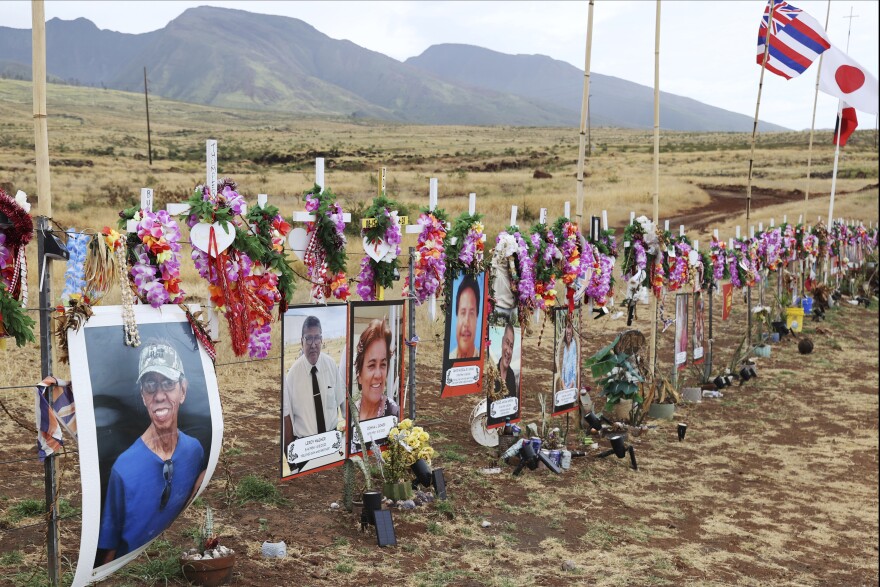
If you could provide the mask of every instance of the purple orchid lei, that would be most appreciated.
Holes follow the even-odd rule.
[[[610,291],[611,278],[614,265],[614,260],[611,256],[602,254],[594,244],[588,244],[587,248],[592,252],[584,257],[592,257],[592,274],[585,291],[585,303],[588,297],[598,306],[604,306],[607,302],[607,297]]]
[[[713,238],[710,244],[710,252],[713,268],[713,276],[716,281],[721,281],[724,276],[725,263],[727,262],[727,255],[725,243],[713,237]]]
[[[178,304],[183,301],[185,294],[180,287],[180,230],[176,221],[164,209],[157,212],[141,211],[139,215],[136,233],[142,244],[137,246],[135,250],[137,261],[131,268],[130,273],[140,298],[155,308],[168,303]]]
[[[669,291],[675,291],[681,288],[688,280],[690,275],[688,258],[691,248],[688,243],[681,241],[672,245],[677,253],[674,260],[670,262],[670,269],[667,283]]]

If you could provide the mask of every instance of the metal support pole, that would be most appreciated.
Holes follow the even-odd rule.
[[[409,406],[409,418],[415,421],[416,415],[416,379],[415,372],[416,350],[416,344],[414,341],[416,337],[415,318],[415,280],[414,276],[415,254],[415,247],[409,247],[409,270],[410,282],[408,307],[408,325],[410,345],[408,346],[409,354],[408,386],[410,391]]]
[[[45,256],[45,231],[49,229],[46,216],[39,216],[38,221],[38,272],[40,281],[39,300],[39,311],[41,370],[41,378],[47,378],[52,372],[51,332],[51,318],[51,260]],[[45,458],[44,465],[47,536],[48,578],[51,586],[60,586],[60,561],[57,494],[57,486],[55,462],[55,454]]]
[[[752,290],[751,286],[747,286],[747,293],[746,291],[747,299],[747,339],[748,345],[752,345],[752,295],[751,297]]]
[[[709,286],[708,295],[709,300],[708,309],[708,350],[706,360],[706,367],[704,371],[704,378],[708,380],[711,376],[712,371],[713,353],[713,302],[714,292],[717,288],[714,282]]]

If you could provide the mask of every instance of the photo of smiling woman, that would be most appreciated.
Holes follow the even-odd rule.
[[[120,307],[96,307],[94,315],[79,332],[69,332],[71,377],[76,393],[79,455],[82,470],[95,473],[82,476],[82,537],[75,585],[97,580],[126,564],[170,526],[208,483],[219,457],[223,427],[216,380],[212,363],[180,308],[137,307],[134,311],[141,343],[137,348],[123,345]]]
[[[403,316],[403,301],[395,302],[353,302],[351,310],[350,354],[352,358],[350,366],[350,392],[364,438],[382,445],[386,441],[389,430],[398,422],[402,408],[403,400],[400,387],[403,367],[403,357],[401,351],[404,325]],[[349,444],[351,453],[360,453],[361,443],[353,426],[353,416],[349,411]]]
[[[486,314],[488,275],[485,271],[472,275],[461,273],[452,279],[451,293],[445,307],[446,323],[444,344],[443,371],[441,383],[441,397],[446,397],[481,392],[485,349],[485,337],[488,327]]]

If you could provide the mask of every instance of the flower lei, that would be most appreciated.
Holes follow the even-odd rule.
[[[183,301],[185,294],[180,287],[180,231],[177,223],[164,209],[158,212],[144,211],[135,207],[120,211],[119,229],[124,230],[129,219],[137,222],[136,232],[129,233],[126,240],[127,252],[126,259],[130,268],[129,277],[136,289],[138,296],[143,303],[148,303],[155,308],[167,303],[177,304]]]
[[[574,295],[580,282],[587,277],[588,268],[581,258],[582,238],[578,224],[564,217],[560,217],[554,225],[553,232],[558,238],[556,245],[561,254],[560,270],[563,283],[566,287],[566,296],[570,309],[573,309]]]
[[[781,261],[786,264],[797,259],[797,241],[795,233],[795,226],[785,223],[779,227],[782,234],[782,250]]]
[[[456,219],[448,233],[448,245],[445,250],[446,256],[446,268],[444,286],[444,300],[442,307],[446,312],[447,304],[452,303],[451,297],[454,280],[462,273],[473,276],[485,270],[484,248],[486,237],[481,214],[469,214],[465,212]]]
[[[272,290],[274,278],[267,275],[266,268],[259,259],[253,259],[250,255],[263,251],[257,234],[248,234],[242,227],[247,225],[241,216],[246,210],[245,199],[235,191],[236,185],[232,180],[224,178],[218,181],[217,195],[213,198],[207,186],[198,185],[189,200],[190,209],[187,213],[187,224],[191,228],[200,222],[209,223],[218,223],[226,229],[231,225],[236,234],[235,239],[230,247],[214,256],[193,247],[192,258],[199,275],[208,282],[211,301],[219,312],[225,315],[229,328],[232,349],[236,356],[243,356],[247,351],[252,358],[265,358],[271,346],[270,334],[271,308],[266,305],[267,301],[277,298]],[[268,287],[269,291],[259,291],[261,287]]]
[[[511,290],[516,295],[517,313],[520,325],[527,332],[529,328],[531,316],[535,308],[535,294],[534,265],[528,241],[524,239],[516,226],[509,226],[497,236],[493,256],[499,260],[498,265],[508,271]]]
[[[67,232],[68,236],[66,245],[69,255],[64,276],[65,284],[61,297],[62,302],[65,306],[72,300],[84,299],[88,302],[88,297],[85,292],[86,288],[85,261],[91,235],[84,233],[79,233],[72,228]]]
[[[727,264],[727,247],[725,242],[713,237],[710,243],[710,257],[712,269],[712,276],[715,281],[720,281],[730,276]]]
[[[421,212],[418,222],[422,229],[419,234],[415,250],[416,256],[414,264],[414,281],[413,288],[416,300],[420,304],[437,293],[443,283],[446,270],[445,256],[444,252],[447,233],[446,224],[447,218],[445,212],[439,209],[431,210],[426,209]],[[405,287],[408,292],[410,285],[410,275],[405,279]]]
[[[35,342],[33,331],[36,322],[24,311],[27,301],[27,263],[25,253],[25,245],[31,240],[33,233],[33,222],[29,214],[30,206],[26,200],[26,194],[20,190],[13,199],[0,188],[0,216],[4,220],[8,220],[8,226],[0,228],[0,339],[8,336],[14,338],[17,346],[21,347],[28,342]]]
[[[676,291],[690,281],[691,277],[689,258],[689,254],[691,250],[690,244],[686,237],[680,237],[680,241],[671,243],[671,249],[676,252],[675,258],[669,255],[669,277],[667,283],[668,290],[672,292]]]
[[[531,228],[530,235],[530,241],[532,245],[532,256],[535,269],[535,298],[538,309],[550,309],[556,304],[557,294],[555,287],[557,276],[560,271],[559,262],[562,258],[562,254],[556,245],[556,239],[552,230],[545,224],[538,223]]]
[[[308,268],[308,278],[312,283],[311,296],[321,303],[331,296],[343,301],[347,300],[350,295],[350,290],[346,272],[348,259],[346,249],[347,239],[344,233],[345,226],[342,207],[337,201],[337,197],[328,189],[321,190],[320,186],[316,185],[304,195],[306,211],[313,213],[316,220],[307,224],[307,230],[310,236],[304,261]]]
[[[802,244],[804,259],[812,263],[817,262],[819,251],[819,239],[817,235],[811,232],[811,233],[804,234]]]
[[[398,272],[398,258],[400,254],[401,231],[398,220],[398,203],[388,199],[384,194],[376,198],[371,205],[364,213],[364,219],[371,219],[375,222],[370,226],[362,227],[362,234],[365,246],[376,245],[383,241],[390,246],[389,251],[377,261],[373,260],[368,254],[364,256],[361,263],[356,291],[364,301],[372,301],[376,299],[378,288],[390,288]]]
[[[812,234],[818,239],[818,256],[822,258],[827,257],[829,240],[830,236],[827,227],[823,222],[818,222],[812,229]]]

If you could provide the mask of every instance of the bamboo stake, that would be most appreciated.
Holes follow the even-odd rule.
[[[659,220],[659,147],[660,143],[659,128],[660,107],[659,74],[660,30],[661,2],[657,0],[656,7],[654,77],[654,150],[653,169],[654,175],[653,198],[653,221],[655,228]],[[649,361],[652,381],[655,375],[656,367],[657,324],[659,307],[657,297],[652,295],[651,312],[652,319],[651,330],[651,339],[649,347]]]
[[[814,96],[811,127],[809,140],[806,185],[805,188],[804,214],[806,214],[810,192],[811,168],[812,153],[815,125],[817,106],[817,101],[819,90],[821,70],[824,51],[819,57]],[[826,16],[825,28],[826,32],[829,24],[831,0],[828,0]]]
[[[763,85],[764,74],[766,70],[766,65],[769,55],[770,45],[772,37],[772,27],[776,4],[771,2],[768,17],[764,57],[761,63],[761,68],[755,114],[751,139],[751,143],[747,185],[747,197],[746,226],[749,225],[750,217],[752,181],[757,130],[759,119],[759,115],[760,101]],[[752,338],[752,317],[751,294],[751,288],[749,285],[747,295],[747,328],[748,344],[751,344]]]
[[[40,211],[47,217],[52,217],[51,187],[50,180],[46,102],[46,60],[45,37],[45,16],[43,0],[32,0],[32,36],[33,40],[32,63],[33,95],[33,116],[34,120],[36,172],[38,203]]]
[[[588,25],[585,53],[585,63],[582,105],[580,124],[577,181],[577,224],[582,227],[583,206],[584,198],[584,188],[583,183],[586,134],[586,121],[588,117],[589,101],[591,44],[592,40],[593,14],[594,0],[590,0],[588,8]]]

